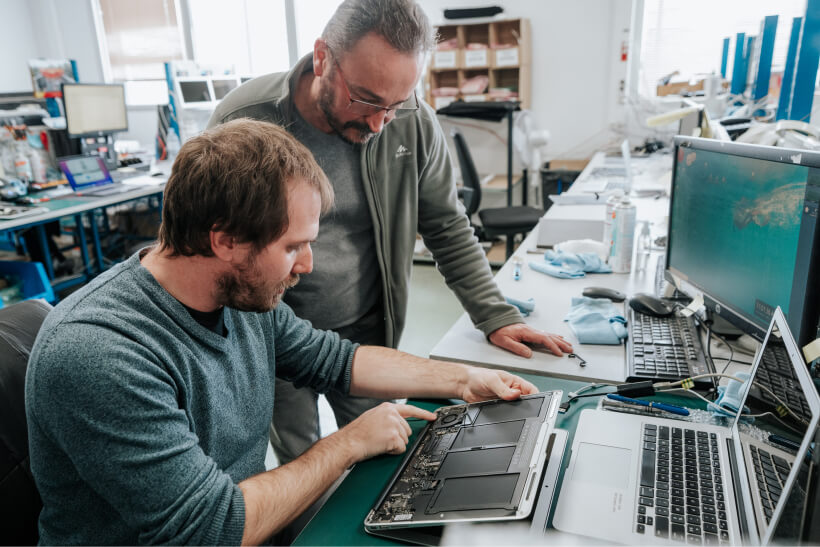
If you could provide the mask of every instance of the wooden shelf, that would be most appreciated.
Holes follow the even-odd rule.
[[[443,42],[455,39],[458,48],[435,51],[429,65],[425,82],[425,98],[436,110],[455,100],[474,101],[484,101],[493,100],[489,93],[491,89],[506,88],[516,92],[523,108],[529,108],[531,81],[530,69],[531,57],[531,41],[529,21],[522,18],[479,23],[441,26],[437,28]],[[465,94],[460,91],[454,96],[433,96],[433,90],[444,87],[461,88],[465,81],[474,76],[487,76],[488,84],[482,93]]]

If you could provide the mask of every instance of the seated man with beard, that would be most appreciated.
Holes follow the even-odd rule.
[[[234,120],[191,139],[180,150],[167,185],[158,246],[140,251],[64,300],[47,317],[31,355],[26,384],[26,401],[32,470],[44,505],[40,518],[40,542],[46,544],[231,544],[264,542],[313,503],[351,464],[378,454],[404,452],[411,431],[405,418],[434,419],[434,414],[409,405],[386,403],[370,410],[287,465],[265,472],[264,462],[277,378],[324,392],[332,389],[364,397],[456,397],[469,401],[500,397],[510,400],[537,391],[533,385],[508,373],[426,360],[390,349],[357,345],[329,331],[316,330],[279,302],[285,290],[312,269],[311,243],[317,236],[320,216],[333,202],[331,186],[307,149],[280,127],[261,121]]]

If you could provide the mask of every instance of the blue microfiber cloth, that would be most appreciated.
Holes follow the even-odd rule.
[[[748,382],[751,374],[743,372],[732,374],[744,382],[739,382],[731,378],[726,386],[718,386],[718,396],[714,403],[709,403],[707,408],[713,413],[721,416],[734,417],[740,409],[741,400],[746,391],[744,387]],[[744,408],[741,412],[748,412],[748,408]]]
[[[615,305],[608,299],[603,298],[573,297],[571,307],[563,321],[567,321],[581,344],[620,345],[621,341],[627,337],[626,320]]]
[[[571,279],[585,277],[585,272],[594,273],[611,273],[611,267],[601,260],[601,259],[596,253],[572,253],[560,251],[547,250],[544,256],[544,262],[529,262],[530,268],[545,274],[560,278]]]
[[[530,298],[525,301],[519,300],[509,297],[505,297],[506,302],[518,308],[522,315],[527,318],[534,309],[535,305],[534,299]]]

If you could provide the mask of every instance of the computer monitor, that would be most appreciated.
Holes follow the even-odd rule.
[[[675,152],[670,205],[668,242],[665,277],[691,297],[702,296],[706,308],[745,332],[762,339],[776,307],[781,307],[797,342],[802,346],[818,336],[820,254],[818,227],[818,205],[820,201],[820,153],[679,136],[674,141]]]
[[[684,116],[680,120],[678,131],[678,135],[689,137],[693,136],[697,137],[701,136],[704,111],[702,105],[691,105],[688,101],[684,101],[682,108],[686,108],[690,111]]]
[[[65,112],[67,131],[70,137],[96,137],[107,136],[117,132],[127,131],[128,125],[124,87],[122,84],[89,84],[63,83],[62,90]]]
[[[196,79],[194,80],[181,80],[178,82],[181,95],[182,104],[187,105],[202,105],[213,102],[213,99],[210,88],[206,79]]]
[[[211,79],[215,100],[219,101],[223,99],[229,92],[238,87],[239,83],[237,77],[220,77]]]

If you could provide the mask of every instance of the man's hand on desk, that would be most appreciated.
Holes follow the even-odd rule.
[[[572,346],[559,335],[552,334],[537,330],[523,323],[518,323],[502,327],[492,332],[489,336],[490,343],[526,358],[530,358],[533,352],[525,343],[544,346],[554,354],[558,356],[572,352]]]

